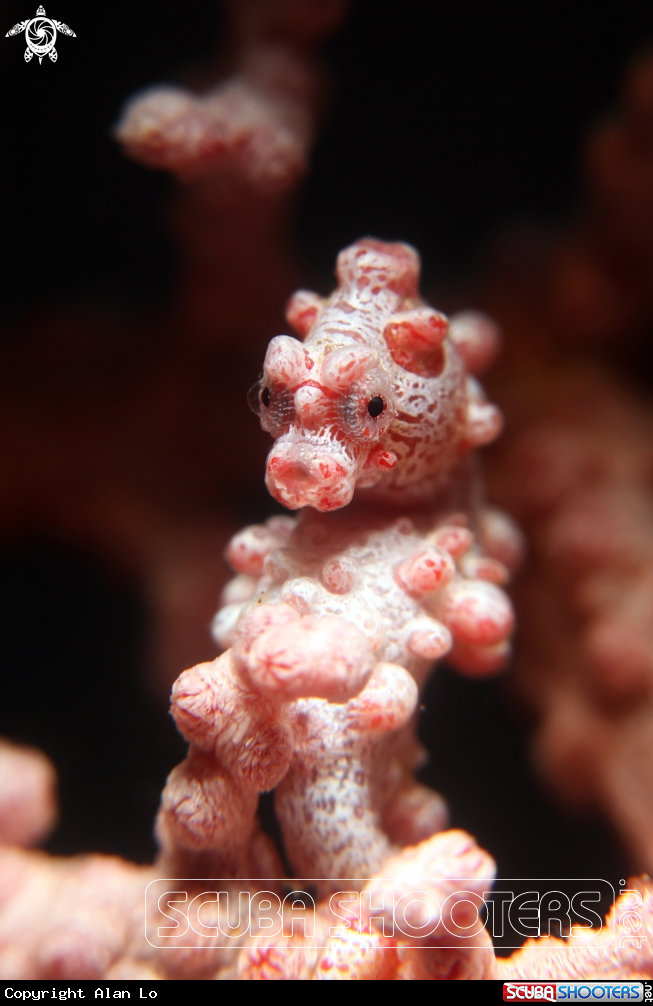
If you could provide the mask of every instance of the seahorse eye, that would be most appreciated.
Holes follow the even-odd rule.
[[[265,386],[261,392],[261,401],[264,407],[267,408],[269,407],[271,398],[270,397],[270,391],[268,386]]]
[[[377,418],[385,410],[385,404],[383,399],[379,396],[374,396],[368,403],[367,408],[369,415],[373,418]]]

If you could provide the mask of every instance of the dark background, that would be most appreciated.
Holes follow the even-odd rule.
[[[647,3],[563,4],[532,2],[517,10],[513,4],[390,2],[383,0],[355,0],[346,26],[325,48],[334,83],[334,102],[299,201],[297,221],[298,250],[313,269],[330,275],[337,250],[364,233],[409,240],[421,250],[427,281],[447,280],[469,270],[497,227],[512,219],[529,218],[550,224],[566,212],[576,197],[578,146],[586,127],[613,104],[626,60],[653,38],[653,11]],[[167,290],[175,255],[165,236],[161,209],[173,187],[167,176],[144,170],[124,159],[109,135],[125,100],[138,88],[186,77],[218,55],[224,30],[217,0],[114,1],[109,8],[73,0],[55,0],[56,18],[70,24],[78,38],[58,37],[59,62],[23,63],[23,36],[5,39],[0,46],[0,91],[2,134],[0,160],[3,232],[0,306],[5,316],[72,298],[161,296]],[[32,15],[33,0],[13,0],[0,6],[7,27]]]
[[[502,4],[357,1],[345,29],[325,47],[334,82],[333,104],[296,207],[296,246],[307,275],[327,284],[336,251],[363,233],[411,241],[423,254],[427,287],[445,290],[476,271],[500,229],[517,220],[554,228],[578,203],[578,164],[583,132],[614,103],[625,62],[653,37],[653,9],[649,3]],[[113,1],[109,6],[73,0],[46,0],[46,13],[69,24],[78,38],[59,37],[59,62],[23,62],[24,38],[0,38],[0,183],[2,222],[0,321],[5,338],[16,338],[24,319],[56,306],[81,303],[100,311],[135,310],[168,297],[176,261],[163,221],[173,182],[124,160],[110,136],[124,99],[144,85],[183,78],[218,54],[224,22],[214,0]],[[102,849],[145,860],[153,854],[151,824],[163,779],[184,750],[163,710],[147,697],[141,682],[147,619],[139,592],[84,556],[47,541],[5,542],[0,553],[0,733],[39,745],[53,757],[61,776],[62,823],[49,848],[62,852]],[[528,724],[508,702],[501,682],[471,682],[444,668],[435,676],[425,699],[423,735],[434,757],[423,778],[442,789],[451,805],[453,824],[467,828],[497,857],[502,876],[605,876],[616,884],[628,868],[627,858],[605,824],[575,818],[557,807],[531,776],[524,753]],[[35,13],[37,0],[0,4],[4,30]]]

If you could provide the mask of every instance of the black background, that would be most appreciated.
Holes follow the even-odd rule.
[[[477,268],[496,234],[511,221],[527,220],[554,228],[578,203],[578,168],[583,132],[615,102],[624,65],[653,37],[653,9],[650,4],[621,3],[529,4],[357,0],[345,29],[325,47],[334,82],[333,104],[297,204],[294,239],[307,276],[326,282],[337,250],[363,233],[412,241],[423,255],[427,287],[445,290]],[[175,253],[165,231],[165,207],[174,187],[168,178],[125,161],[110,136],[124,99],[143,86],[187,77],[219,53],[224,21],[214,1],[114,0],[110,5],[46,0],[46,13],[70,25],[78,37],[58,39],[59,62],[23,62],[24,38],[0,38],[0,182],[2,225],[0,318],[6,337],[16,338],[16,321],[55,305],[83,303],[99,310],[131,309],[166,298],[174,275]],[[140,680],[147,623],[139,593],[84,557],[48,541],[6,542],[0,554],[0,671],[2,683],[1,733],[39,745],[52,755],[61,774],[63,822],[49,847],[65,853],[97,848],[146,860],[152,854],[151,823],[163,778],[183,750],[163,710],[147,697]],[[508,706],[501,682],[471,683],[442,668],[426,695],[423,733],[434,758],[424,777],[442,789],[451,804],[453,824],[467,828],[496,856],[503,876],[625,876],[628,860],[605,824],[576,818],[558,808],[531,776],[523,751],[528,725]],[[34,14],[37,0],[0,4],[3,29]]]
[[[467,271],[498,226],[525,217],[551,224],[575,201],[580,140],[588,125],[613,105],[626,60],[653,39],[653,12],[647,3],[504,4],[356,1],[345,28],[325,47],[335,86],[333,105],[299,201],[296,231],[300,253],[313,269],[330,275],[337,250],[365,233],[412,241],[421,251],[428,281],[444,279]],[[167,288],[174,252],[166,240],[161,211],[171,187],[166,176],[142,170],[122,157],[109,135],[125,99],[144,86],[186,77],[218,55],[224,28],[216,0],[115,1],[109,6],[61,0],[55,16],[72,26],[78,38],[58,37],[59,62],[23,63],[23,36],[3,40],[0,55],[2,239],[1,304],[6,314],[69,298],[160,296]],[[30,1],[15,0],[0,7],[7,26],[31,15]]]

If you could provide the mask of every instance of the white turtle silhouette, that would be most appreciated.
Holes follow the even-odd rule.
[[[54,46],[58,31],[69,36],[76,37],[75,33],[65,24],[53,19],[47,18],[43,6],[39,6],[33,19],[17,23],[7,32],[5,37],[19,35],[24,29],[27,46],[24,56],[26,62],[30,61],[33,55],[37,55],[41,64],[43,56],[47,54],[52,61],[56,62],[58,54]]]

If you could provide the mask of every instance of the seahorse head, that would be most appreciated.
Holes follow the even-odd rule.
[[[495,327],[482,316],[470,313],[451,320],[421,301],[418,290],[420,263],[416,251],[407,245],[364,239],[344,250],[337,259],[337,288],[328,300],[301,290],[290,299],[286,317],[304,341],[283,334],[272,339],[267,351],[262,378],[251,390],[249,402],[275,441],[267,460],[267,486],[273,496],[291,510],[309,506],[322,511],[337,510],[350,502],[356,488],[369,488],[398,502],[430,495],[470,448],[493,439],[501,428],[499,411],[485,401],[480,385],[468,376],[489,361],[497,342]]]

